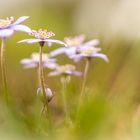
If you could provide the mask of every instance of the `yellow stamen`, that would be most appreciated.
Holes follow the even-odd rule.
[[[58,71],[63,72],[65,73],[66,71],[71,70],[75,70],[75,66],[68,64],[66,65],[60,66],[58,69]]]
[[[55,36],[55,34],[51,31],[49,32],[46,30],[39,29],[38,31],[34,30],[31,30],[33,31],[29,34],[37,38],[41,39],[45,39],[49,38],[53,36]]]
[[[12,24],[12,23],[14,20],[14,18],[12,17],[8,18],[6,20],[2,19],[0,19],[0,28],[5,28]]]
[[[90,54],[96,53],[102,50],[100,49],[102,48],[89,47],[87,48],[85,48],[81,50],[81,53],[83,53],[87,55],[92,55]]]
[[[79,45],[83,43],[85,39],[85,36],[84,35],[80,35],[78,36],[71,38],[73,37],[68,37],[64,38],[64,40],[68,46],[75,46]]]

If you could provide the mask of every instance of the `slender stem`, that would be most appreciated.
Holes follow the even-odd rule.
[[[89,68],[90,60],[91,59],[87,58],[84,72],[83,79],[82,87],[80,97],[80,99],[81,101],[85,90],[85,87],[87,79],[87,75]]]
[[[64,76],[61,78],[62,88],[62,96],[63,104],[65,115],[65,119],[66,123],[67,123],[71,126],[72,126],[72,122],[70,118],[70,115],[68,110],[67,101],[66,95],[67,83],[67,79],[66,78],[68,77]]]
[[[39,77],[40,81],[39,81],[41,88],[42,93],[43,91],[44,99],[44,103],[41,114],[42,115],[44,111],[46,115],[46,116],[48,119],[50,134],[52,131],[52,125],[50,113],[48,102],[47,95],[46,97],[46,93],[45,90],[46,92],[45,85],[45,81],[43,67],[42,57],[43,51],[43,45],[44,44],[40,45],[39,56],[40,56],[39,61]]]
[[[86,63],[84,71],[83,78],[82,87],[79,99],[78,107],[77,108],[76,121],[78,121],[78,117],[80,110],[81,104],[82,106],[83,97],[85,89],[87,79],[87,75],[89,68],[90,62],[90,58],[87,58],[86,61]]]
[[[48,109],[48,102],[45,91],[45,83],[44,74],[43,67],[42,56],[43,50],[43,46],[40,46],[39,55],[40,56],[39,61],[39,75],[40,83],[39,81],[41,88],[42,93],[43,92],[45,102],[44,103],[47,111]]]
[[[3,91],[5,95],[6,104],[7,102],[8,104],[8,100],[9,96],[8,98],[7,84],[6,71],[5,58],[5,50],[6,42],[6,38],[2,38],[1,47],[1,67],[2,81]]]

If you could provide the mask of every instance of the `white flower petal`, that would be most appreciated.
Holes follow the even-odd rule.
[[[56,63],[47,63],[47,62],[42,65],[45,67],[50,69],[54,69],[58,66],[57,65]]]
[[[60,74],[58,71],[53,71],[49,73],[48,76],[56,76]]]
[[[108,57],[104,54],[100,53],[95,53],[91,56],[95,57],[100,58],[106,61],[106,62],[110,62],[109,61]]]
[[[11,25],[17,25],[23,22],[30,17],[28,16],[23,16],[19,18]]]
[[[38,66],[36,63],[30,63],[32,64],[28,64],[24,65],[24,68],[28,69],[29,68],[34,68]]]
[[[73,74],[77,76],[81,76],[82,74],[82,72],[78,71],[74,70],[76,71],[73,71]]]
[[[43,40],[39,39],[24,39],[26,40],[22,40],[17,43],[26,43],[33,44],[31,43],[41,42]]]
[[[67,56],[68,54],[69,58],[71,55],[75,55],[76,53],[76,49],[78,48],[74,47],[68,47],[70,48],[66,48],[65,52]]]
[[[88,47],[93,46],[99,45],[99,40],[98,39],[94,39],[92,40],[91,40],[83,44],[83,46],[90,46]]]
[[[66,47],[67,47],[67,44],[59,40],[51,39],[45,39],[44,42],[53,43],[55,43],[63,45]]]
[[[65,53],[65,52],[67,48],[63,47],[64,48],[59,48],[49,53],[51,54],[48,54],[52,57],[59,55],[63,53]]]
[[[73,60],[76,64],[78,62],[82,59],[82,55],[81,54],[77,54],[72,56],[69,58],[73,59]]]
[[[32,59],[24,58],[26,59],[23,59],[19,62],[24,65],[26,64],[29,64],[33,62]]]
[[[0,37],[3,38],[11,36],[14,32],[14,30],[10,29],[1,29],[0,32]]]
[[[31,29],[25,25],[15,25],[11,27],[13,30],[18,31],[30,33],[31,31]]]
[[[52,43],[50,42],[48,42],[48,47],[51,47],[52,45]]]

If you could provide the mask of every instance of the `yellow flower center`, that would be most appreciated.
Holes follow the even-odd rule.
[[[0,28],[5,28],[9,26],[11,23],[12,25],[12,23],[14,20],[14,18],[12,17],[8,18],[6,20],[2,19],[0,19]]]
[[[87,55],[92,55],[90,54],[96,53],[102,50],[100,49],[102,48],[89,47],[87,48],[85,48],[81,50],[81,53],[83,53]]]
[[[43,30],[41,29],[37,31],[36,30],[32,30],[32,33],[29,34],[37,38],[41,39],[45,39],[49,38],[53,36],[55,36],[55,35],[52,31],[48,32],[47,30]]]
[[[60,66],[58,70],[59,71],[63,73],[64,73],[69,70],[71,71],[75,70],[75,66],[68,64],[66,65]]]
[[[83,35],[79,35],[81,36],[77,36],[73,38],[72,37],[68,37],[64,38],[64,40],[68,46],[77,46],[81,44],[82,44],[85,39],[85,36]]]

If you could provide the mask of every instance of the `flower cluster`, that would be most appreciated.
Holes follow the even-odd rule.
[[[43,30],[41,29],[37,31],[33,29],[31,33],[28,34],[35,37],[35,39],[28,39],[20,41],[19,43],[25,42],[28,43],[34,43],[38,42],[39,43],[43,43],[47,42],[49,44],[47,45],[54,43],[54,42],[65,46],[63,47],[61,47],[53,51],[48,54],[42,54],[42,66],[45,68],[49,68],[54,70],[47,75],[50,76],[58,76],[56,75],[68,76],[72,75],[81,76],[82,74],[81,72],[77,71],[75,66],[70,64],[60,65],[56,63],[56,58],[54,58],[54,57],[63,53],[67,55],[68,57],[69,58],[74,60],[74,62],[77,62],[84,58],[90,59],[94,57],[100,58],[108,62],[108,59],[106,55],[102,53],[100,53],[101,50],[102,49],[95,46],[99,45],[99,41],[98,39],[94,39],[87,42],[83,42],[85,41],[85,37],[84,35],[80,35],[75,37],[68,37],[64,38],[64,42],[58,40],[48,39],[51,37],[55,35],[52,31],[48,32],[47,30]],[[26,58],[21,60],[21,64],[25,65],[24,66],[24,68],[33,68],[39,66],[39,54],[37,53],[33,53],[31,56],[31,58]]]
[[[101,48],[96,48],[95,46],[99,45],[99,41],[98,39],[94,39],[87,42],[84,42],[85,38],[85,36],[81,35],[79,36],[77,36],[73,38],[72,37],[66,38],[65,37],[64,41],[67,45],[69,47],[65,47],[59,48],[55,50],[50,53],[51,56],[54,57],[63,53],[67,55],[69,58],[74,60],[74,62],[80,61],[79,60],[83,57],[97,57],[102,59],[108,62],[108,60],[107,56],[101,53],[99,53],[101,50]]]
[[[51,100],[53,98],[53,94],[52,90],[48,87],[48,82],[46,85],[46,81],[44,73],[44,68],[48,68],[52,70],[52,71],[48,73],[48,76],[56,76],[60,75],[61,77],[61,81],[63,92],[62,92],[65,115],[66,115],[66,120],[70,121],[70,118],[67,106],[65,93],[66,91],[66,85],[69,83],[71,74],[72,75],[77,76],[83,76],[83,80],[81,96],[79,97],[82,97],[86,81],[86,78],[91,58],[100,58],[107,62],[109,61],[107,56],[105,54],[101,53],[101,48],[95,47],[100,44],[98,39],[94,39],[87,42],[85,42],[85,35],[81,35],[73,37],[65,37],[63,42],[59,40],[53,39],[49,39],[54,36],[56,34],[51,31],[41,29],[37,30],[31,30],[28,26],[20,24],[30,17],[26,16],[22,16],[15,21],[13,17],[8,18],[4,19],[0,19],[0,38],[2,39],[1,52],[1,62],[2,80],[5,90],[5,94],[6,100],[8,99],[7,88],[6,76],[4,56],[6,42],[4,41],[15,32],[13,31],[18,31],[27,32],[29,35],[35,37],[33,38],[25,39],[18,42],[19,43],[29,43],[27,44],[38,43],[39,45],[39,53],[35,52],[31,54],[30,58],[25,58],[20,61],[24,68],[38,68],[38,75],[39,85],[37,91],[37,95],[41,97],[41,99],[43,102],[44,106],[42,111],[46,111],[48,114],[48,104]],[[82,58],[86,58],[86,63],[84,72],[77,71],[75,66],[71,64],[67,64],[61,65],[57,64],[57,59],[55,58],[54,57],[63,53],[75,62],[79,62]],[[49,53],[44,53],[43,50],[45,46],[46,43],[49,47],[53,45],[53,43],[55,43],[61,45],[61,47]]]

